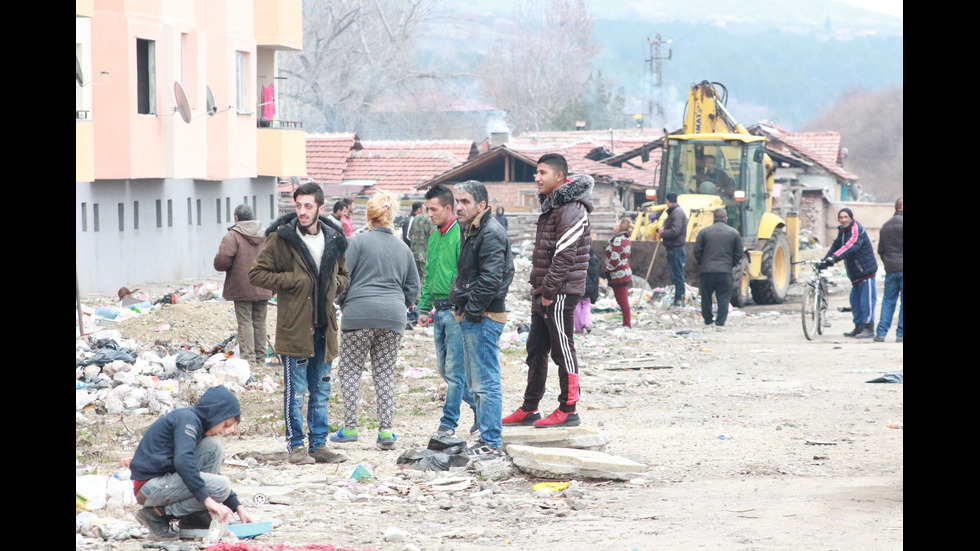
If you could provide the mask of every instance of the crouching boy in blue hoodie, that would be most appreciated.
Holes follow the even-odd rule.
[[[243,524],[253,521],[232,489],[228,478],[219,474],[223,454],[220,436],[236,432],[240,421],[241,408],[238,400],[232,392],[222,385],[207,389],[196,406],[176,409],[154,422],[145,433],[129,465],[137,502],[144,507],[136,513],[136,518],[149,529],[153,537],[160,540],[175,539],[178,535],[171,527],[171,520],[179,519],[181,528],[208,528],[212,515],[227,521],[234,510]]]

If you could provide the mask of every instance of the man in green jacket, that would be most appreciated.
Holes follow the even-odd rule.
[[[437,184],[426,193],[426,212],[436,229],[429,235],[425,265],[426,276],[423,281],[419,307],[421,313],[417,323],[423,328],[429,323],[428,312],[434,308],[432,321],[439,373],[448,385],[443,413],[437,433],[442,436],[454,436],[460,415],[461,402],[466,402],[475,413],[475,402],[466,387],[461,329],[453,315],[449,294],[452,283],[457,274],[457,263],[460,251],[460,230],[454,209],[455,203],[452,191],[442,184]],[[471,434],[477,430],[475,425],[470,430]]]
[[[266,244],[249,271],[249,280],[253,285],[277,292],[277,319],[275,352],[280,355],[284,370],[284,411],[289,460],[292,464],[335,463],[346,461],[344,456],[326,449],[325,444],[329,434],[327,414],[332,362],[338,355],[338,327],[334,299],[348,284],[349,278],[345,260],[347,241],[342,226],[331,220],[332,216],[326,216],[323,192],[318,184],[308,182],[294,191],[295,212],[279,218],[266,230]],[[310,395],[308,408],[309,452],[304,445],[302,406],[307,390]]]

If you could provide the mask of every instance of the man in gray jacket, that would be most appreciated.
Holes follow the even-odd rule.
[[[694,257],[700,267],[700,287],[702,315],[705,325],[710,325],[714,322],[718,328],[726,324],[733,283],[732,274],[744,253],[742,240],[739,232],[727,224],[728,218],[726,209],[721,208],[714,211],[714,223],[698,232],[694,249]],[[712,308],[712,294],[717,299],[717,316],[713,321]]]
[[[235,223],[223,238],[213,262],[214,270],[226,272],[222,295],[225,300],[234,302],[238,330],[237,337],[241,357],[254,367],[263,364],[266,356],[266,324],[268,303],[273,294],[270,290],[257,287],[251,284],[248,279],[248,272],[265,243],[264,228],[262,223],[254,219],[253,210],[246,204],[241,204],[234,211]]]
[[[885,273],[884,295],[882,301],[881,312],[874,339],[875,342],[883,342],[891,324],[893,318],[896,302],[901,301],[899,308],[898,323],[896,331],[896,342],[903,343],[903,318],[904,300],[903,277],[903,199],[899,198],[896,202],[894,215],[882,226],[879,235],[878,253],[884,263]]]

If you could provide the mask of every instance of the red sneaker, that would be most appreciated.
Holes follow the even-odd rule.
[[[534,422],[534,426],[540,428],[578,426],[580,423],[580,419],[577,412],[564,412],[557,408],[552,414],[545,418]]]
[[[528,413],[519,407],[516,411],[502,419],[502,425],[514,425],[529,426],[541,419],[541,415],[538,409]]]

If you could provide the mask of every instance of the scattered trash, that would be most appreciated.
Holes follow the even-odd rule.
[[[353,470],[349,476],[349,478],[356,480],[359,482],[373,478],[373,476],[369,470],[361,464],[358,464]]]
[[[402,374],[405,378],[415,379],[433,377],[437,374],[435,371],[429,368],[410,367],[405,369]]]
[[[903,383],[903,370],[896,370],[894,371],[890,371],[886,373],[882,376],[865,382],[870,383]]]
[[[569,487],[569,482],[544,482],[536,484],[531,489],[535,491],[539,490],[558,491],[563,491]]]

